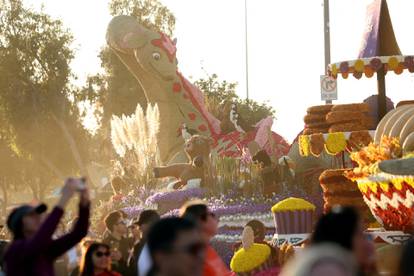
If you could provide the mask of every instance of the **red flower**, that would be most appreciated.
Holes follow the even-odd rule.
[[[203,132],[207,131],[207,127],[203,124],[199,126],[198,129]]]
[[[196,114],[192,113],[189,113],[188,116],[191,121],[194,121],[196,118]]]
[[[181,92],[181,87],[180,83],[174,83],[173,86],[173,92],[177,93]]]
[[[373,70],[374,69],[376,71],[380,70],[382,67],[382,63],[380,59],[376,58],[375,58],[371,60],[370,63],[370,64]]]

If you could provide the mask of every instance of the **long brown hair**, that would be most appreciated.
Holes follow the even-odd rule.
[[[100,248],[102,247],[106,249],[110,252],[110,248],[107,244],[98,242],[93,242],[88,248],[85,253],[81,260],[80,267],[80,276],[93,276],[94,274],[93,254]],[[110,263],[107,269],[109,273],[110,270]]]

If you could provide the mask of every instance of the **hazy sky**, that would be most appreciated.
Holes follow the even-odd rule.
[[[268,101],[276,110],[277,119],[273,129],[291,141],[303,127],[303,117],[308,106],[321,104],[320,97],[319,76],[324,72],[323,25],[323,13],[322,0],[248,0],[249,85],[251,98],[260,101]],[[161,0],[174,14],[177,20],[175,34],[178,40],[178,50],[179,68],[185,76],[195,79],[206,76],[201,66],[210,74],[215,73],[223,80],[238,82],[238,95],[245,97],[245,89],[244,0]],[[106,0],[25,0],[24,2],[37,9],[43,2],[45,11],[54,17],[61,18],[66,26],[74,33],[77,55],[72,65],[80,80],[100,70],[98,54],[100,48],[105,42],[105,31],[110,18]],[[356,58],[358,53],[365,21],[365,8],[372,0],[331,0],[331,41],[332,61],[337,62]],[[399,45],[404,55],[414,54],[413,18],[414,0],[387,0]],[[339,103],[361,102],[364,98],[376,93],[376,78],[357,80],[350,78],[338,82]],[[404,99],[414,99],[414,74],[405,73],[397,77],[392,73],[387,75],[387,92],[394,102]]]

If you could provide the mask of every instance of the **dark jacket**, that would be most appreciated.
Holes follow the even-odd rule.
[[[123,238],[119,240],[114,237],[111,233],[108,233],[106,237],[104,238],[103,242],[111,247],[111,249],[115,249],[119,251],[120,252],[122,256],[121,260],[117,262],[113,261],[112,266],[112,270],[117,272],[121,274],[122,275],[126,276],[130,275],[130,272],[128,267],[127,262],[129,255],[130,249],[132,248],[133,244],[132,239],[127,238]]]
[[[4,256],[6,275],[21,276],[33,275],[40,276],[54,276],[54,261],[60,256],[73,247],[87,235],[89,222],[89,206],[79,208],[79,218],[71,232],[55,240],[52,239],[52,236],[55,231],[64,212],[60,207],[55,207],[49,215],[36,234],[31,239],[17,239],[13,241]]]

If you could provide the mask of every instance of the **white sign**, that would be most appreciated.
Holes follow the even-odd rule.
[[[321,93],[321,100],[324,101],[333,100],[337,100],[337,80],[329,76],[322,75],[321,77],[320,75]]]

